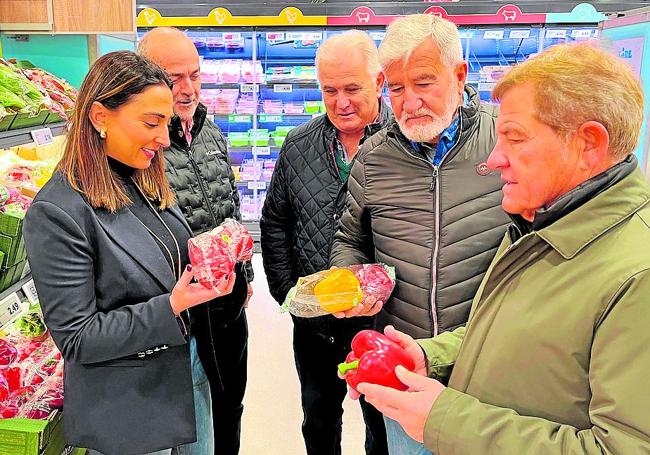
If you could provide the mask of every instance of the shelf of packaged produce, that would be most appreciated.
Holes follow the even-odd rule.
[[[255,146],[229,146],[228,151],[232,153],[253,153],[253,147]],[[271,152],[275,151],[279,151],[281,147],[279,146],[259,146],[259,148],[268,147],[269,147]],[[262,154],[258,153],[256,154],[260,155]]]
[[[49,128],[51,131],[54,137],[65,133],[65,125],[64,121],[59,123],[41,125],[29,128],[25,128],[0,132],[0,148],[7,148],[33,142],[33,139],[31,135],[31,131],[45,128]]]
[[[215,118],[220,119],[227,119],[231,116],[250,116],[254,115],[261,116],[267,116],[271,117],[275,116],[286,117],[312,117],[321,115],[323,113],[317,112],[319,113],[305,113],[297,114],[299,113],[285,114],[270,114],[266,113],[248,114],[238,114],[230,113],[232,114],[214,113],[208,113]]]
[[[270,179],[269,181],[263,180],[250,181],[244,180],[238,180],[235,182],[237,186],[238,185],[244,186],[249,189],[253,190],[255,188],[250,188],[251,183],[252,184],[261,186],[257,190],[266,190],[270,183]],[[262,187],[263,184],[263,189]]]
[[[297,88],[302,89],[315,89],[319,88],[319,84],[315,81],[311,82],[284,81],[276,81],[272,82],[260,83],[255,84],[251,83],[202,83],[201,86],[202,89],[239,89],[241,85],[256,85],[262,87],[271,87],[275,85],[292,85]]]

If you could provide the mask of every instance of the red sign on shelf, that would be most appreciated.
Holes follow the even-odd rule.
[[[449,15],[443,7],[437,6],[433,6],[424,11],[425,14],[430,14],[447,19],[458,25],[482,25],[499,24],[546,23],[546,14],[531,14],[523,13],[519,7],[515,5],[509,4],[502,7],[498,10],[496,14],[456,15]]]
[[[495,14],[451,15],[441,6],[431,6],[424,11],[424,13],[434,15],[446,19],[459,25],[527,24],[546,23],[546,14],[533,14],[523,13],[519,7],[512,4],[502,6]],[[376,25],[388,25],[401,16],[387,15],[376,15],[372,9],[365,6],[354,8],[350,16],[331,16],[327,18],[327,25],[365,26]]]

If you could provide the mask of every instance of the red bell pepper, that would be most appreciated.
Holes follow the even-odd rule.
[[[404,391],[408,388],[397,377],[394,370],[399,364],[412,372],[415,368],[415,363],[405,349],[395,342],[379,332],[371,330],[362,330],[354,337],[351,344],[352,350],[348,355],[345,362],[339,365],[339,373],[345,376],[347,383],[355,390],[359,383],[369,383],[381,385]]]

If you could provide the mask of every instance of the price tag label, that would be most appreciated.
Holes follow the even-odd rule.
[[[270,32],[266,33],[266,40],[272,42],[284,41],[285,39],[285,33],[283,32]]]
[[[484,32],[483,38],[486,39],[503,39],[504,35],[504,30],[488,30]]]
[[[592,33],[591,29],[581,29],[577,30],[572,30],[571,33],[571,37],[574,38],[591,38]]]
[[[461,39],[465,38],[472,38],[473,36],[473,32],[469,30],[462,30],[464,31],[459,31],[459,36]]]
[[[251,182],[248,182],[248,189],[255,190],[262,190],[266,189],[266,182],[262,181],[255,181]]]
[[[558,30],[547,30],[546,33],[546,38],[565,38],[567,33],[567,29],[560,29]]]
[[[322,32],[286,32],[286,40],[301,41],[312,41],[310,40],[318,41],[322,41],[323,36]]]
[[[260,114],[260,122],[271,123],[279,123],[283,121],[283,117],[282,115],[278,115]]]
[[[223,33],[223,37],[224,41],[237,41],[241,40],[241,33],[235,32],[226,32],[228,33]]]
[[[293,89],[293,85],[291,84],[274,84],[274,93],[292,93]]]
[[[376,41],[381,41],[383,40],[385,36],[385,32],[371,32],[369,33],[372,39]]]
[[[252,116],[250,115],[238,115],[230,114],[228,117],[228,122],[231,123],[248,123],[252,122]]]
[[[50,128],[44,128],[31,131],[31,135],[34,141],[38,146],[47,145],[53,143],[53,136]]]
[[[24,311],[29,307],[26,304],[22,303],[17,294],[15,292],[4,298],[0,303],[0,327],[4,326],[15,319]]]
[[[253,155],[262,156],[271,154],[271,148],[268,146],[254,146],[253,145],[252,150]]]
[[[530,30],[526,30],[521,29],[517,30],[511,30],[509,36],[510,39],[526,39],[530,37]]]
[[[478,90],[481,91],[492,91],[496,84],[495,82],[479,82],[478,85]]]
[[[240,92],[243,93],[248,93],[259,92],[259,86],[255,84],[240,84]]]
[[[30,303],[31,304],[33,305],[39,301],[37,291],[35,286],[33,280],[29,280],[27,283],[22,286],[22,289]]]

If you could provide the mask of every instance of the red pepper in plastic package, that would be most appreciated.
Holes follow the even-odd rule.
[[[339,374],[344,375],[348,384],[355,390],[360,382],[381,385],[404,391],[408,388],[397,377],[394,370],[399,364],[412,372],[415,368],[415,363],[407,351],[395,342],[379,332],[371,330],[362,330],[354,337],[351,344],[352,350],[348,355],[345,363],[339,364]]]
[[[4,402],[8,396],[10,392],[8,383],[3,371],[0,371],[0,403]]]
[[[317,317],[332,313],[349,310],[369,297],[384,302],[391,296],[395,283],[395,272],[393,267],[380,264],[364,264],[338,268],[334,268],[316,273],[299,279],[296,285],[289,292],[282,307],[282,311],[287,311],[297,317]]]
[[[13,344],[8,341],[4,339],[0,339],[0,366],[4,366],[12,364],[18,356],[18,352],[16,348]]]
[[[193,267],[194,275],[197,281],[207,288],[213,288],[225,293],[233,284],[235,267],[236,263],[249,261],[252,257],[253,241],[247,229],[235,220],[227,219],[219,226],[211,231],[198,235],[188,241],[188,246],[190,261]]]

